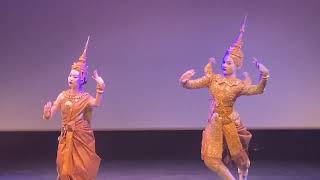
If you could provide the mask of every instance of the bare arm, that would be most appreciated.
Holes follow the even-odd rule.
[[[60,109],[60,103],[63,95],[62,94],[61,92],[53,104],[51,101],[47,102],[44,106],[43,113],[43,118],[44,120],[48,120],[52,118],[56,112],[56,111]]]
[[[95,70],[93,75],[92,78],[96,81],[97,85],[96,90],[96,96],[95,98],[91,98],[89,102],[89,105],[93,107],[95,107],[99,106],[101,101],[103,92],[104,92],[105,86],[104,80],[99,76],[96,70]]]

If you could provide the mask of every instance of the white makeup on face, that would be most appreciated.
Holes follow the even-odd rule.
[[[77,71],[72,69],[70,72],[69,76],[68,77],[68,83],[69,87],[74,89],[75,88],[79,88],[81,84],[80,75],[81,74]]]
[[[224,59],[222,63],[221,68],[225,77],[226,76],[234,75],[237,69],[237,68],[232,58],[228,55],[224,58]]]

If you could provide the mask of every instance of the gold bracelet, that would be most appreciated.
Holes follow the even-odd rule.
[[[97,94],[103,94],[104,92],[104,90],[98,89],[96,91]]]
[[[96,87],[96,91],[98,94],[102,94],[103,93],[105,88],[105,84],[104,83],[100,84],[98,83]]]
[[[263,79],[267,79],[271,76],[268,74],[261,74],[261,78]]]

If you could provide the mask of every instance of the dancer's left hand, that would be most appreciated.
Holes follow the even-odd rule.
[[[104,81],[100,75],[99,77],[97,70],[94,70],[92,77],[96,82],[98,84],[103,85],[104,83]]]
[[[254,63],[260,72],[265,75],[269,75],[269,71],[263,64],[259,63],[257,59],[254,57],[253,58],[252,64],[253,63]]]

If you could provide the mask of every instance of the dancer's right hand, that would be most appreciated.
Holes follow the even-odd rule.
[[[195,74],[195,70],[193,69],[191,69],[187,71],[181,75],[180,80],[181,83],[185,83],[189,80],[190,80],[193,75]]]
[[[44,105],[43,114],[43,116],[46,118],[50,118],[51,113],[52,103],[53,102],[49,101]]]

